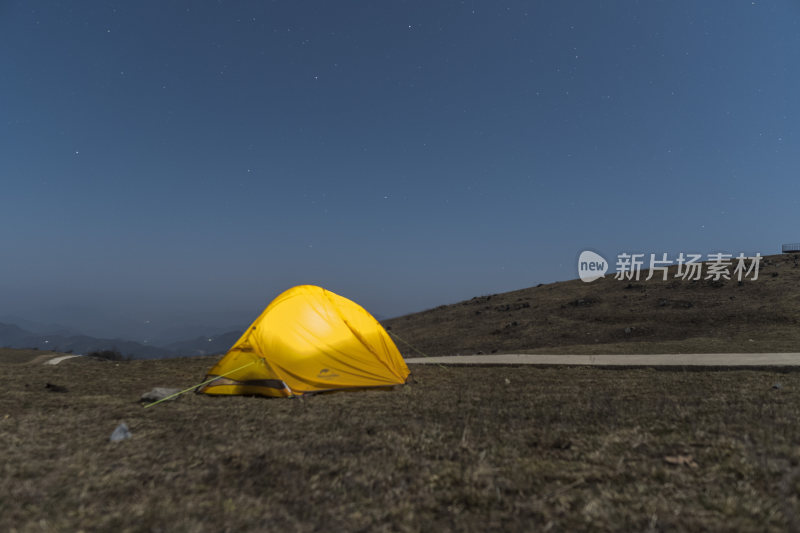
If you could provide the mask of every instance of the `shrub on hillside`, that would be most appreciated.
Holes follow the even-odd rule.
[[[106,349],[104,350],[96,350],[88,353],[87,356],[114,361],[122,361],[128,359],[115,349]]]

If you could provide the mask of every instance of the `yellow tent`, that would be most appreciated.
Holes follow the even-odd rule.
[[[199,392],[218,395],[252,394],[283,397],[343,389],[392,386],[405,383],[411,373],[395,345],[382,326],[364,309],[354,302],[317,286],[303,285],[289,289],[275,298],[220,361],[209,372],[207,379],[223,376],[202,387]]]

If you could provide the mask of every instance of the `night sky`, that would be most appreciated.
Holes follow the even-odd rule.
[[[319,284],[356,301],[383,318],[476,296],[577,277],[576,256],[587,247],[613,258],[618,252],[778,253],[783,242],[800,242],[800,4],[794,1],[408,1],[106,2],[0,1],[0,181],[4,206],[0,215],[0,314],[73,324],[100,335],[98,315],[168,325],[189,323],[238,324],[252,318],[278,293],[296,284]]]

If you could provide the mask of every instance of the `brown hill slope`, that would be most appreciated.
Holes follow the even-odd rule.
[[[469,300],[383,321],[390,332],[427,355],[516,352],[581,353],[762,352],[800,351],[800,255],[774,255],[762,258],[758,280],[689,281],[674,278],[676,267],[670,267],[667,281],[661,281],[659,274],[647,282],[645,271],[638,282],[614,280],[613,274],[591,283],[574,280],[543,285],[506,293],[475,297]],[[401,340],[396,343],[405,356],[420,355]]]
[[[0,348],[0,364],[9,363],[11,364],[18,363],[43,362],[55,357],[67,354],[47,350],[29,349]]]

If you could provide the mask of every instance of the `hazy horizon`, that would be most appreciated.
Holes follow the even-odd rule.
[[[779,253],[782,242],[799,242],[800,144],[797,132],[800,86],[800,5],[790,2],[715,2],[513,2],[273,3],[111,2],[80,4],[9,2],[0,3],[0,67],[6,75],[0,87],[0,174],[6,204],[0,216],[0,238],[6,252],[0,262],[0,315],[70,325],[93,335],[160,327],[246,325],[275,295],[297,284],[317,284],[354,300],[384,319],[468,298],[577,277],[575,261],[581,250],[594,249],[609,258],[620,252]]]

